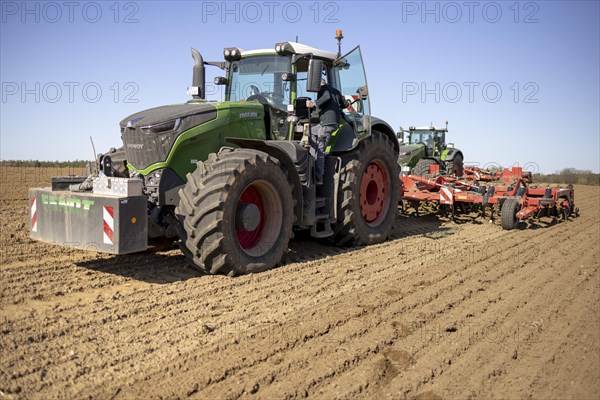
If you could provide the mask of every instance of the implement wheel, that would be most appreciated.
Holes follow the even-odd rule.
[[[188,261],[201,271],[212,274],[221,273],[232,275],[258,272],[273,268],[282,258],[288,247],[294,216],[292,190],[286,174],[277,160],[262,152],[248,149],[226,149],[217,154],[211,154],[206,162],[198,162],[198,168],[187,176],[187,183],[180,192],[180,202],[175,212],[181,222],[178,233],[182,242],[180,246]]]
[[[519,199],[511,197],[506,199],[503,204],[501,210],[501,225],[503,229],[508,230],[517,229],[519,221],[516,217],[516,214],[521,210],[521,205]]]
[[[338,193],[338,221],[333,225],[334,233],[333,241],[338,245],[358,245],[378,243],[386,240],[390,233],[396,217],[399,197],[399,166],[396,161],[397,155],[391,142],[385,135],[377,131],[373,131],[371,135],[362,140],[357,149],[343,156],[344,163],[340,176],[340,189]]]

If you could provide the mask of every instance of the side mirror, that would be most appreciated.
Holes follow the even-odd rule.
[[[357,92],[362,100],[366,100],[368,96],[368,90],[367,86],[362,86],[357,89]]]
[[[301,118],[305,118],[309,117],[310,113],[309,109],[306,106],[306,101],[310,99],[307,97],[298,97],[296,100],[295,106],[295,110],[296,116]]]
[[[399,143],[403,144],[404,142],[404,131],[402,127],[399,127],[399,131],[396,134],[397,140],[398,138]]]
[[[310,59],[308,69],[307,75],[306,92],[318,92],[320,89],[322,76],[323,64],[322,60]]]
[[[227,83],[227,78],[220,76],[219,77],[215,77],[214,82],[215,85],[226,85]]]

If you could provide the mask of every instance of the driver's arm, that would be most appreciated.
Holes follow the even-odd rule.
[[[323,106],[325,104],[331,99],[331,95],[329,90],[323,90],[323,92],[321,96],[316,99],[315,103],[319,108]]]

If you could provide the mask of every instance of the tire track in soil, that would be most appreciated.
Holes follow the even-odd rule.
[[[486,313],[477,318],[477,313],[471,313],[475,318],[472,322],[467,324],[463,321],[456,327],[456,323],[447,326],[459,330],[459,334],[446,332],[445,326],[439,326],[429,331],[425,330],[426,337],[434,340],[442,338],[443,345],[452,347],[455,338],[460,339],[459,343],[465,341],[469,342],[474,340],[488,342],[492,334],[491,342],[478,346],[486,349],[480,353],[489,352],[489,347],[494,346],[501,350],[502,346],[509,344],[508,348],[517,347],[521,342],[510,341],[532,331],[535,333],[534,326],[537,330],[536,322],[540,319],[539,313],[535,313],[524,316],[520,314],[515,318],[507,322],[507,318],[519,308],[521,313],[535,305],[531,300],[527,301],[530,296],[526,293],[520,293],[522,298],[513,298],[509,297],[509,301],[516,303],[516,306],[509,303],[510,311],[501,313],[501,317],[497,319],[498,313],[490,313],[490,309],[501,307],[495,303],[502,302],[506,303],[506,299],[500,294],[493,298],[493,305],[487,306]],[[497,357],[503,361],[494,368],[490,367],[493,362],[494,357],[487,357],[482,365],[473,365],[473,359],[481,359],[482,355],[478,353],[477,357],[466,357],[467,363],[461,363],[461,358],[449,353],[446,361],[451,361],[454,374],[446,379],[447,383],[461,382],[461,386],[474,388],[473,392],[435,393],[451,397],[466,397],[484,393],[483,386],[479,389],[478,384],[469,384],[471,381],[481,379],[477,374],[472,374],[473,370],[489,370],[489,375],[485,379],[504,373],[502,366],[505,361],[517,354],[510,351],[495,353],[502,355]],[[537,274],[533,265],[534,271],[523,270],[519,279],[529,283],[532,292],[540,291],[542,295],[535,298],[542,306],[547,304],[546,295],[553,293],[562,287],[562,282],[543,274]],[[431,382],[437,376],[442,374],[447,365],[440,364],[438,368],[432,370]],[[479,331],[472,332],[472,328],[477,326],[490,327],[487,340],[483,332]],[[496,283],[489,289],[485,289],[489,292],[498,287],[502,288],[502,284]],[[539,277],[543,277],[541,284],[535,280]],[[468,350],[477,352],[477,347]],[[507,396],[507,392],[502,390],[503,396]],[[483,315],[494,319],[482,318]],[[468,375],[461,371],[470,371]],[[422,382],[426,383],[431,379],[426,379]],[[507,304],[503,304],[503,308],[507,308]],[[423,339],[423,331],[420,338]],[[486,395],[491,396],[493,392]],[[578,288],[572,291],[577,292]]]
[[[352,393],[355,394],[357,393]]]
[[[116,260],[88,257],[81,251],[63,262],[58,251],[44,263],[28,257],[1,266],[2,278],[10,272],[10,296],[0,295],[2,318],[0,389],[4,394],[31,397],[77,397],[186,396],[230,398],[255,396],[264,397],[357,397],[408,397],[425,393],[454,397],[489,396],[511,387],[517,397],[543,392],[549,381],[543,371],[575,378],[568,366],[581,361],[582,349],[598,342],[590,331],[584,340],[566,326],[568,321],[585,322],[585,315],[569,312],[575,306],[590,305],[589,296],[598,299],[598,232],[597,189],[577,190],[577,204],[584,211],[579,219],[541,229],[505,232],[494,224],[454,224],[435,217],[424,217],[424,223],[415,218],[399,216],[392,240],[380,245],[346,251],[303,240],[292,242],[292,255],[285,266],[259,275],[233,279],[222,277],[192,277],[176,251]],[[423,332],[446,333],[446,326],[464,330],[472,320],[485,327],[534,320],[537,316],[547,321],[534,339],[514,344],[508,331],[489,344],[482,332],[472,342],[447,343],[423,340]],[[572,279],[576,272],[568,268],[556,277],[558,266],[544,266],[551,260],[575,259],[587,266],[589,273],[579,280]],[[25,312],[4,314],[9,297],[21,294]],[[598,394],[592,371],[581,382],[577,394]],[[39,271],[40,300],[34,300],[27,284],[27,266],[30,276]],[[63,282],[63,288],[75,284],[84,290],[55,297],[54,292]],[[548,342],[559,362],[539,357]],[[564,379],[553,386],[563,393],[570,393]],[[319,254],[321,258],[302,261],[302,253]],[[491,251],[478,251],[478,246],[491,245]],[[518,346],[516,361],[508,350]],[[579,243],[571,249],[563,238]],[[598,369],[589,356],[585,364]],[[583,245],[592,238],[596,248]],[[578,359],[568,357],[569,352],[577,352]],[[0,235],[0,243],[7,243],[6,235]],[[512,262],[518,254],[520,263]]]

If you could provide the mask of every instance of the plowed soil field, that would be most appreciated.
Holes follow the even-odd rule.
[[[28,236],[27,187],[48,186],[49,177],[72,170],[2,168],[0,203],[0,330],[0,398],[222,398],[395,398],[442,399],[543,398],[600,399],[600,192],[598,187],[576,186],[576,203],[582,215],[562,224],[547,218],[519,230],[503,231],[497,222],[460,220],[456,222],[432,215],[417,217],[398,214],[393,236],[385,244],[353,249],[339,249],[298,237],[292,241],[285,264],[269,272],[241,277],[201,276],[188,267],[178,249],[118,257],[34,242]]]

